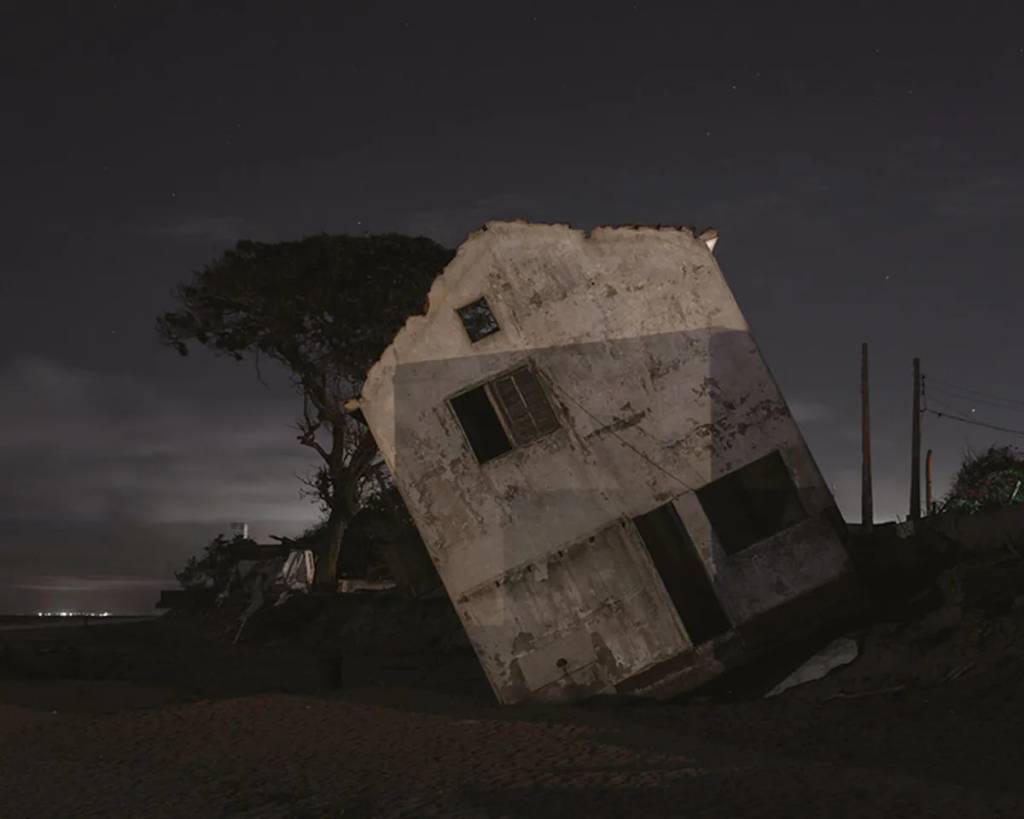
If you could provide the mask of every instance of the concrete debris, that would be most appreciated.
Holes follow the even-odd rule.
[[[351,593],[365,591],[384,591],[394,589],[398,586],[394,581],[383,581],[385,580],[374,581],[358,579],[341,579],[336,586],[339,593]]]
[[[768,692],[765,697],[774,697],[793,687],[822,678],[834,669],[853,662],[857,658],[859,651],[857,642],[849,638],[841,638],[832,642],[825,648],[813,656],[795,671]]]
[[[227,586],[218,598],[222,601],[239,591],[244,594],[248,602],[241,616],[239,626],[234,639],[237,643],[248,620],[263,607],[268,599],[273,599],[275,607],[281,605],[293,594],[308,593],[313,583],[315,571],[315,557],[311,549],[281,547],[273,556],[261,559],[239,560],[230,574]]]
[[[315,557],[311,549],[296,549],[290,551],[276,579],[279,585],[283,587],[282,591],[274,605],[279,605],[284,602],[291,593],[301,593],[308,592],[313,582],[315,573]]]

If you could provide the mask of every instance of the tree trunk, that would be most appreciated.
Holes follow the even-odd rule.
[[[315,585],[323,589],[332,591],[336,590],[338,570],[342,541],[348,522],[347,517],[342,510],[335,508],[330,511],[327,524],[325,540],[320,554],[316,563],[315,578]]]
[[[329,424],[332,437],[332,444],[330,452],[317,448],[327,462],[325,468],[329,478],[329,490],[321,493],[321,497],[330,508],[322,551],[317,563],[315,585],[324,590],[336,590],[343,534],[359,508],[359,481],[369,466],[377,450],[376,442],[365,427],[357,428],[361,437],[353,449],[348,449],[345,445],[351,419]]]

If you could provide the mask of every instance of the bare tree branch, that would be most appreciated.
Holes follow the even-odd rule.
[[[254,367],[257,379],[266,389],[270,390],[270,385],[264,380],[261,369],[259,352],[258,351],[253,354]]]
[[[331,459],[330,453],[317,441],[316,436],[322,426],[321,417],[313,418],[310,413],[310,400],[308,396],[303,394],[303,418],[297,422],[296,428],[300,433],[298,440],[302,445],[312,448],[322,457],[325,462],[330,463]]]

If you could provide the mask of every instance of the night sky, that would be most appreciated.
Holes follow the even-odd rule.
[[[171,288],[240,238],[278,240],[318,233],[404,232],[428,236],[452,246],[489,218],[564,221],[578,227],[628,223],[711,225],[722,234],[715,254],[848,520],[859,520],[859,343],[871,343],[876,519],[907,516],[913,356],[921,356],[929,396],[978,421],[1024,431],[1024,397],[1018,337],[1024,251],[1018,220],[1024,204],[1024,22],[1013,4],[904,4],[554,3],[8,2],[0,32],[4,214],[0,276],[0,613],[66,608],[148,611],[186,558],[234,520],[247,521],[256,538],[297,533],[318,518],[294,476],[314,463],[289,428],[298,405],[280,373],[261,386],[252,367],[198,352],[183,360],[156,342],[154,318],[172,305]],[[1024,442],[1021,436],[925,415],[923,447],[935,449],[937,491],[943,492],[966,446]]]

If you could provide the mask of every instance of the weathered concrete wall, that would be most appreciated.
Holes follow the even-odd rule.
[[[497,580],[485,582],[454,599],[472,643],[480,648],[480,659],[490,680],[505,701],[517,701],[534,692],[546,699],[570,698],[579,693],[611,693],[614,682],[630,675],[632,671],[672,657],[687,647],[680,623],[671,606],[665,606],[659,580],[631,523],[620,520],[573,544],[503,573]]]
[[[847,571],[846,551],[824,518],[835,506],[708,247],[686,229],[596,229],[590,235],[558,225],[492,223],[469,238],[431,290],[428,314],[412,318],[368,376],[360,403],[500,700],[511,702],[530,696],[555,699],[575,690],[600,691],[690,647],[689,638],[630,519],[673,499],[734,626]],[[722,550],[692,490],[777,449],[793,475],[809,518],[798,526],[731,557]],[[480,465],[446,399],[529,360],[543,375],[562,426],[555,433]],[[485,295],[501,330],[471,344],[454,309]]]

